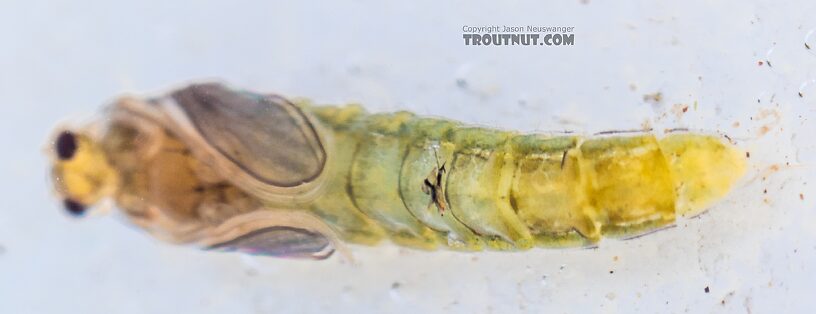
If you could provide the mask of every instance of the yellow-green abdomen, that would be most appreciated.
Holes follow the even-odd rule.
[[[449,121],[416,117],[408,113],[366,115],[357,107],[314,107],[308,109],[332,132],[338,157],[330,168],[333,173],[325,194],[313,204],[311,209],[336,229],[343,239],[357,243],[371,244],[387,236],[397,244],[426,249],[445,247],[460,250],[498,249],[503,250],[525,249],[533,247],[568,247],[592,245],[604,237],[632,237],[672,224],[678,214],[695,214],[725,195],[744,170],[744,161],[738,151],[713,136],[682,133],[670,134],[660,140],[649,134],[582,139],[574,136],[521,135],[510,132],[462,126]],[[442,165],[447,170],[440,175],[443,200],[434,200],[423,186],[429,174]],[[442,202],[449,207],[444,213],[439,209]]]

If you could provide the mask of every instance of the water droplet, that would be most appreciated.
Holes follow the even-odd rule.
[[[816,79],[807,80],[800,85],[798,92],[798,97],[812,100],[816,99]]]
[[[401,301],[402,299],[401,294],[400,296],[399,289],[401,288],[401,284],[398,282],[393,282],[389,290],[389,295],[393,301]]]
[[[805,35],[804,40],[804,45],[807,50],[811,53],[815,55],[816,55],[816,29],[812,29]]]
[[[765,58],[765,62],[769,68],[770,66],[772,69],[775,63],[773,53],[775,50],[776,46],[774,44],[766,53]]]

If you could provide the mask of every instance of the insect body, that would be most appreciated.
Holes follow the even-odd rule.
[[[359,106],[313,106],[305,102],[294,104],[282,98],[230,90],[219,84],[196,84],[166,96],[147,100],[123,98],[113,106],[108,124],[99,130],[65,131],[56,139],[53,174],[58,191],[75,212],[110,196],[134,222],[161,237],[183,243],[195,243],[205,247],[279,256],[324,258],[339,241],[371,245],[387,238],[400,245],[425,249],[479,250],[484,249],[515,250],[536,247],[566,247],[595,245],[602,237],[625,238],[637,236],[671,225],[678,216],[696,215],[726,194],[744,172],[744,155],[715,136],[676,131],[659,138],[650,134],[609,135],[586,138],[570,135],[523,134],[462,125],[448,120],[418,117],[410,113],[368,114]]]

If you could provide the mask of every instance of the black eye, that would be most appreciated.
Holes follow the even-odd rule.
[[[85,213],[86,207],[80,203],[70,199],[66,199],[62,202],[66,210],[72,215],[77,217],[81,216]]]
[[[57,155],[60,160],[67,160],[71,159],[74,155],[76,151],[77,147],[76,138],[74,134],[67,131],[63,131],[57,138],[55,143],[55,147]]]

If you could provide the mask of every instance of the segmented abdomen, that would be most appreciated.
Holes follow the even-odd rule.
[[[736,151],[715,137],[685,133],[671,134],[660,140],[649,134],[599,137],[586,140],[576,136],[552,136],[537,134],[523,134],[466,126],[446,120],[417,117],[407,112],[368,115],[358,106],[342,107],[306,107],[332,134],[335,158],[328,171],[332,172],[325,195],[314,202],[311,209],[339,232],[341,237],[351,242],[372,244],[387,236],[398,244],[427,249],[443,246],[460,250],[500,249],[507,250],[540,247],[564,247],[593,245],[603,237],[632,237],[672,224],[677,215],[698,213],[712,201],[723,196],[741,175],[744,166]],[[442,163],[447,170],[441,177],[442,195],[448,206],[443,215],[423,186],[426,180]]]

